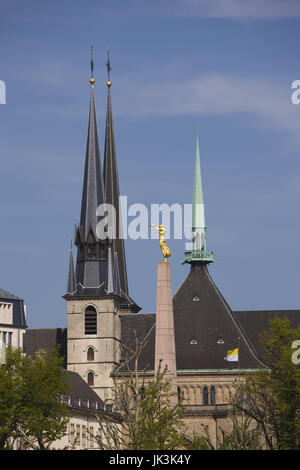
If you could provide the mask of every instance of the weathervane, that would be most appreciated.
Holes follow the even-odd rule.
[[[107,62],[106,64],[108,77],[107,84],[108,88],[109,87],[111,86],[110,75],[110,71],[112,70],[111,67],[110,63],[109,50],[107,50]]]
[[[93,52],[93,46],[91,46],[91,59],[90,63],[91,71],[91,75],[90,82],[92,86],[95,82],[94,75],[94,69]]]

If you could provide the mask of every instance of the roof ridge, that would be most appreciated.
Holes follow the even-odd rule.
[[[22,300],[21,298],[13,294],[12,294],[4,289],[0,288],[0,299],[3,298],[5,298],[13,300]]]

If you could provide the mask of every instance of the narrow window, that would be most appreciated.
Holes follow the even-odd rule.
[[[94,386],[94,374],[93,372],[89,372],[88,375],[88,385],[90,386]]]
[[[85,334],[89,335],[90,334],[97,334],[97,313],[94,307],[90,306],[88,306],[85,311]]]
[[[82,446],[85,447],[86,447],[87,440],[86,437],[86,426],[84,425],[82,425]]]
[[[94,349],[91,347],[89,347],[87,353],[87,360],[90,361],[94,361]]]
[[[94,434],[94,430],[93,426],[90,426],[89,431],[89,438],[90,448],[93,448],[94,446],[95,439]]]
[[[205,386],[203,389],[203,405],[207,405],[209,404],[208,401],[208,388]]]
[[[213,385],[210,389],[210,403],[211,405],[215,405],[216,404],[215,395],[215,389]]]

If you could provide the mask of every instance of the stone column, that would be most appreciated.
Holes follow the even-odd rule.
[[[156,311],[156,325],[155,348],[155,371],[157,371],[161,360],[161,369],[162,371],[167,364],[168,370],[165,378],[171,381],[171,389],[176,395],[172,400],[173,406],[177,402],[177,374],[176,363],[175,340],[174,328],[173,309],[171,274],[171,268],[169,262],[159,262],[157,272],[157,288]]]

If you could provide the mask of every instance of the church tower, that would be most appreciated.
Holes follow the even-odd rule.
[[[67,291],[64,297],[67,302],[68,325],[67,350],[67,369],[79,373],[104,401],[110,402],[112,382],[109,374],[118,362],[121,333],[120,328],[120,314],[125,313],[136,313],[141,309],[129,296],[127,278],[125,253],[119,202],[119,185],[113,123],[109,74],[111,69],[109,59],[107,63],[108,76],[107,87],[108,91],[103,172],[101,161],[99,139],[97,124],[94,88],[95,80],[93,76],[93,58],[91,64],[92,75],[90,81],[91,86],[88,130],[81,206],[80,223],[75,229],[75,244],[78,249],[75,269],[71,245]],[[115,219],[106,218],[108,204],[114,207]]]
[[[184,263],[188,263],[191,267],[187,277],[176,293],[173,299],[177,366],[179,370],[189,370],[199,374],[215,374],[225,370],[233,370],[233,365],[224,360],[228,350],[237,348],[239,352],[239,363],[235,363],[235,368],[253,369],[262,364],[249,339],[241,327],[240,323],[214,282],[208,270],[208,265],[214,261],[212,252],[207,250],[206,243],[206,229],[200,160],[198,132],[197,131],[196,146],[196,155],[194,175],[192,218],[192,249],[185,252],[185,258]]]

